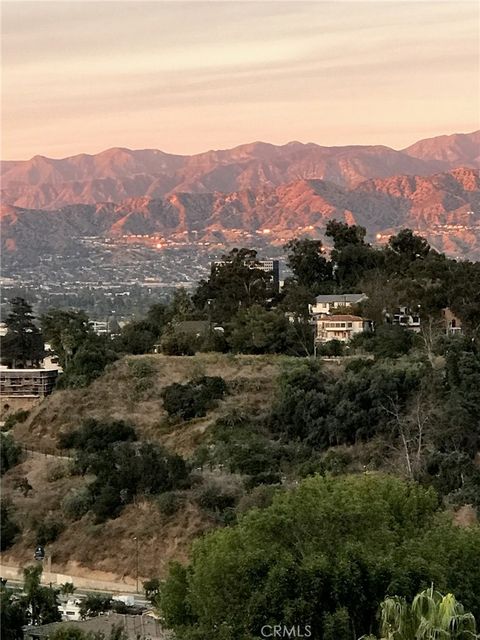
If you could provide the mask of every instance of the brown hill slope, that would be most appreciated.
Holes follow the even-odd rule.
[[[421,141],[400,152],[384,146],[359,146],[325,147],[310,143],[293,142],[280,146],[257,142],[227,150],[211,151],[191,156],[172,155],[154,149],[136,150],[113,148],[95,155],[82,154],[62,159],[53,159],[40,156],[24,161],[2,163],[2,202],[26,208],[56,209],[71,204],[93,204],[99,202],[120,202],[126,198],[146,196],[159,199],[172,192],[187,192],[202,193],[219,191],[224,193],[247,189],[270,188],[301,179],[321,179],[333,182],[345,187],[352,187],[369,178],[381,178],[399,174],[428,175],[436,171],[447,170],[459,165],[478,167],[478,132],[470,134],[458,134]]]
[[[148,356],[126,358],[116,363],[88,388],[56,392],[41,403],[31,414],[26,422],[15,426],[13,434],[16,440],[40,452],[55,450],[58,433],[77,427],[83,418],[121,419],[131,422],[135,427],[140,440],[156,441],[188,458],[205,439],[212,424],[221,416],[244,409],[261,413],[270,401],[274,382],[281,366],[288,358],[280,356],[232,356],[212,353],[186,357]],[[144,578],[164,574],[168,561],[185,559],[193,539],[204,531],[219,524],[213,517],[200,509],[188,491],[183,506],[173,516],[162,515],[154,499],[143,499],[127,506],[120,516],[103,524],[95,524],[89,514],[76,522],[64,517],[61,507],[62,500],[71,489],[83,487],[91,479],[59,472],[59,468],[68,468],[67,461],[30,453],[24,462],[8,471],[2,479],[2,496],[12,499],[23,533],[15,545],[0,556],[5,565],[21,565],[31,560],[35,542],[35,531],[39,523],[49,518],[65,520],[66,527],[56,541],[49,546],[53,571],[76,575],[87,573],[93,577],[102,571],[110,579],[135,576],[135,555],[132,551],[132,537],[138,536],[141,548],[139,563],[140,576]],[[230,395],[205,417],[176,425],[168,425],[159,392],[168,384],[187,381],[197,375],[221,375],[228,383]],[[146,359],[153,370],[147,389],[139,383],[134,363]],[[18,479],[26,477],[34,489],[25,497],[17,487]],[[216,475],[216,481],[229,482],[233,480]]]

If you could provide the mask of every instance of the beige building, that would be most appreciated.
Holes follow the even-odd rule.
[[[324,343],[333,340],[338,340],[342,342],[348,342],[355,335],[366,331],[370,331],[374,328],[372,321],[363,318],[359,316],[351,315],[335,315],[321,314],[314,317],[315,333],[315,338],[317,343]]]
[[[317,296],[315,300],[315,304],[309,306],[309,310],[311,314],[327,314],[339,308],[351,307],[360,303],[368,299],[367,295],[363,293],[349,293],[347,294],[326,294]]]

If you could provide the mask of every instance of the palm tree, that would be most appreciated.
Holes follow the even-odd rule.
[[[403,597],[395,596],[386,598],[381,604],[381,626],[382,640],[480,640],[480,636],[476,632],[476,622],[474,616],[470,613],[465,611],[463,605],[457,601],[452,594],[442,595],[439,591],[434,591],[433,586],[416,595],[411,605]],[[363,639],[376,640],[370,636]]]

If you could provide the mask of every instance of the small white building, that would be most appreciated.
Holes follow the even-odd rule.
[[[335,315],[323,314],[318,315],[314,318],[315,334],[315,339],[317,343],[325,343],[332,340],[337,340],[344,343],[350,341],[356,334],[374,330],[372,321],[353,315]]]
[[[390,324],[403,327],[416,333],[419,333],[421,329],[421,319],[419,313],[411,310],[409,307],[401,306],[394,310],[393,313],[386,313],[385,316],[386,322]]]
[[[313,305],[309,305],[309,310],[311,315],[322,314],[328,314],[336,309],[356,305],[368,299],[367,295],[363,293],[349,293],[345,294],[326,294],[317,296]]]

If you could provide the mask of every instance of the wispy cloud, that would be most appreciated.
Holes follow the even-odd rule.
[[[301,2],[65,2],[8,2],[3,5],[2,35],[3,157],[16,158],[41,153],[55,156],[84,151],[94,152],[110,146],[157,147],[176,152],[195,152],[261,138],[274,142],[301,139],[330,144],[375,142],[403,147],[419,136],[478,128],[479,98],[479,6],[473,2]]]

